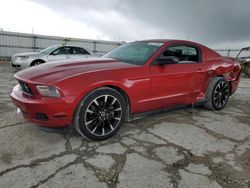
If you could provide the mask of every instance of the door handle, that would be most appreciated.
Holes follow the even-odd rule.
[[[203,72],[203,69],[202,68],[198,68],[198,72]]]

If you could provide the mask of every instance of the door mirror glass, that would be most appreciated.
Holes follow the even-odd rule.
[[[177,64],[179,61],[177,57],[173,56],[163,56],[158,59],[158,64],[160,65],[173,64]]]

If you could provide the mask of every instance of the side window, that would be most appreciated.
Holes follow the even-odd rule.
[[[65,53],[68,54],[72,54],[73,52],[72,53],[72,48],[70,47],[64,47]]]
[[[61,55],[66,54],[66,51],[64,47],[60,47],[62,48],[59,48],[51,53],[51,55]]]
[[[73,54],[80,54],[85,55],[89,55],[89,51],[88,53],[85,49],[82,48],[75,47],[71,48],[73,49]]]
[[[167,49],[162,55],[164,57],[168,56],[172,56],[178,58],[179,63],[185,63],[196,62],[200,62],[200,57],[199,50],[196,48],[191,46],[179,45],[177,46],[172,46],[168,48]]]

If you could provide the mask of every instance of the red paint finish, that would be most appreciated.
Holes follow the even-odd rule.
[[[239,84],[240,66],[238,62],[231,58],[224,58],[212,50],[202,45],[188,41],[172,40],[150,40],[153,42],[160,42],[164,43],[143,66],[136,65],[120,62],[116,60],[103,58],[95,59],[74,60],[70,62],[64,61],[45,64],[22,71],[18,72],[15,76],[17,80],[24,81],[31,89],[34,94],[33,96],[29,96],[20,91],[14,89],[10,95],[13,102],[17,107],[21,109],[24,115],[28,120],[41,126],[52,127],[65,127],[71,125],[74,116],[74,112],[81,99],[85,97],[88,93],[99,87],[106,86],[113,87],[118,89],[128,96],[130,107],[130,111],[132,115],[157,109],[183,104],[192,104],[205,98],[205,93],[210,79],[216,76],[222,76],[229,81],[231,88],[231,93],[235,92]],[[154,64],[158,56],[168,47],[175,44],[188,45],[192,45],[198,47],[201,52],[201,59],[199,63],[176,64],[170,64],[161,66]],[[58,98],[42,97],[36,89],[35,85],[40,85],[55,86],[60,92],[62,96]],[[36,113],[43,113],[47,115],[48,121],[37,120]]]

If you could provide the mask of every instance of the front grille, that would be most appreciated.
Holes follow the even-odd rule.
[[[12,63],[11,62],[12,67],[20,68],[22,66],[20,65],[16,65]]]
[[[38,120],[44,121],[48,121],[48,118],[46,114],[42,113],[36,113],[36,117],[34,117]]]
[[[28,84],[25,83],[25,82],[18,80],[20,81],[18,81],[22,89],[22,92],[28,95],[34,95],[32,91],[28,85]]]

